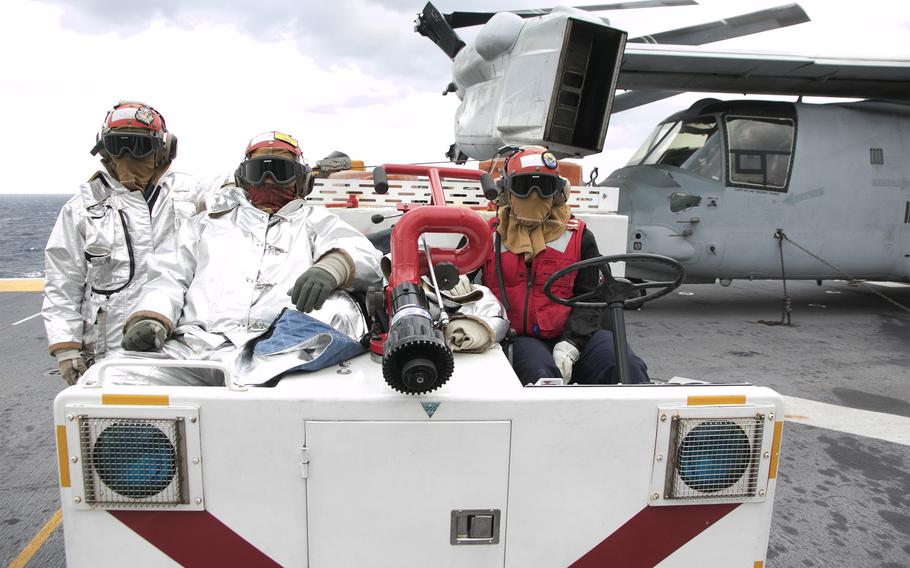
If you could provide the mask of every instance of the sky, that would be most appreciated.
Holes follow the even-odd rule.
[[[224,3],[219,0],[169,0],[140,2],[101,0],[4,0],[0,8],[0,152],[9,166],[0,193],[72,193],[101,166],[89,153],[105,114],[119,99],[141,100],[161,111],[180,144],[174,170],[203,175],[233,172],[249,139],[262,131],[279,130],[296,135],[310,164],[337,149],[369,164],[443,161],[445,151],[454,140],[453,117],[459,101],[455,95],[440,96],[451,77],[451,62],[430,41],[413,33],[413,22],[426,0],[266,0]],[[910,60],[910,3],[906,0],[866,0],[862,2],[800,1],[813,22],[718,43],[711,47],[834,56],[874,56]],[[701,23],[786,3],[772,0],[700,0],[699,6],[601,12],[614,26],[628,31],[630,37]],[[706,95],[684,94],[612,116],[604,153],[584,159],[586,173],[597,166],[602,178],[627,161],[655,123]],[[552,6],[546,1],[438,0],[439,10],[498,10]],[[459,32],[468,40],[476,31]]]

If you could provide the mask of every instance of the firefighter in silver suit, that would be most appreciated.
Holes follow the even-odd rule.
[[[381,285],[380,254],[364,235],[322,207],[309,207],[303,198],[313,188],[312,170],[305,164],[297,141],[289,135],[271,130],[252,139],[235,174],[236,185],[226,186],[208,196],[206,210],[181,229],[175,254],[158,254],[153,261],[153,276],[126,324],[123,347],[135,351],[160,351],[161,356],[177,359],[222,359],[264,333],[284,309],[295,307],[357,339],[367,331],[362,312],[347,294],[339,294],[336,290],[364,290]],[[145,383],[218,384],[208,373],[182,373],[178,376],[163,371]]]
[[[177,138],[167,130],[163,116],[150,106],[139,102],[119,102],[106,116],[91,153],[100,156],[104,170],[94,174],[62,208],[45,249],[46,284],[42,311],[51,355],[57,359],[61,374],[68,384],[73,384],[95,360],[120,349],[123,325],[148,277],[148,259],[158,249],[174,240],[178,227],[196,213],[208,183],[203,183],[188,175],[169,171],[177,150]]]

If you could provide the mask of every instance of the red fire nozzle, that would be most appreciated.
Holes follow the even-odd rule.
[[[446,207],[441,185],[441,176],[462,179],[480,179],[486,172],[468,169],[386,164],[383,168],[386,173],[426,175],[430,178],[433,205],[425,206],[407,212],[393,228],[391,239],[392,271],[389,286],[393,288],[406,281],[418,283],[422,274],[428,274],[430,269],[424,251],[420,250],[419,239],[425,233],[451,233],[464,235],[468,241],[466,246],[456,249],[431,247],[430,252],[434,263],[448,262],[453,264],[462,275],[480,267],[485,261],[492,246],[491,231],[489,226],[479,214],[469,209],[457,207]]]

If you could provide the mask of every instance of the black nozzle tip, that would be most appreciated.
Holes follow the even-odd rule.
[[[378,224],[385,220],[385,219],[384,215],[380,214],[375,214],[371,216],[371,220],[373,224]]]
[[[435,386],[437,379],[437,373],[436,366],[430,359],[424,358],[416,358],[405,362],[402,366],[402,381],[410,390],[420,392],[418,391],[432,390]]]

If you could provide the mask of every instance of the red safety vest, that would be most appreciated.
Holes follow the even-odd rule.
[[[559,270],[580,260],[582,235],[585,225],[582,220],[571,218],[566,224],[566,236],[548,244],[544,251],[535,256],[530,265],[525,263],[524,254],[518,255],[503,248],[501,255],[501,272],[509,306],[507,314],[512,328],[520,335],[547,339],[561,337],[571,308],[556,303],[547,298],[543,290],[545,282]],[[483,283],[502,301],[496,269],[495,250],[491,250],[483,269]],[[550,289],[555,295],[566,298],[571,297],[577,272],[572,272],[556,282]],[[551,245],[568,237],[568,243],[562,252]],[[494,231],[498,219],[492,218],[490,224]]]

